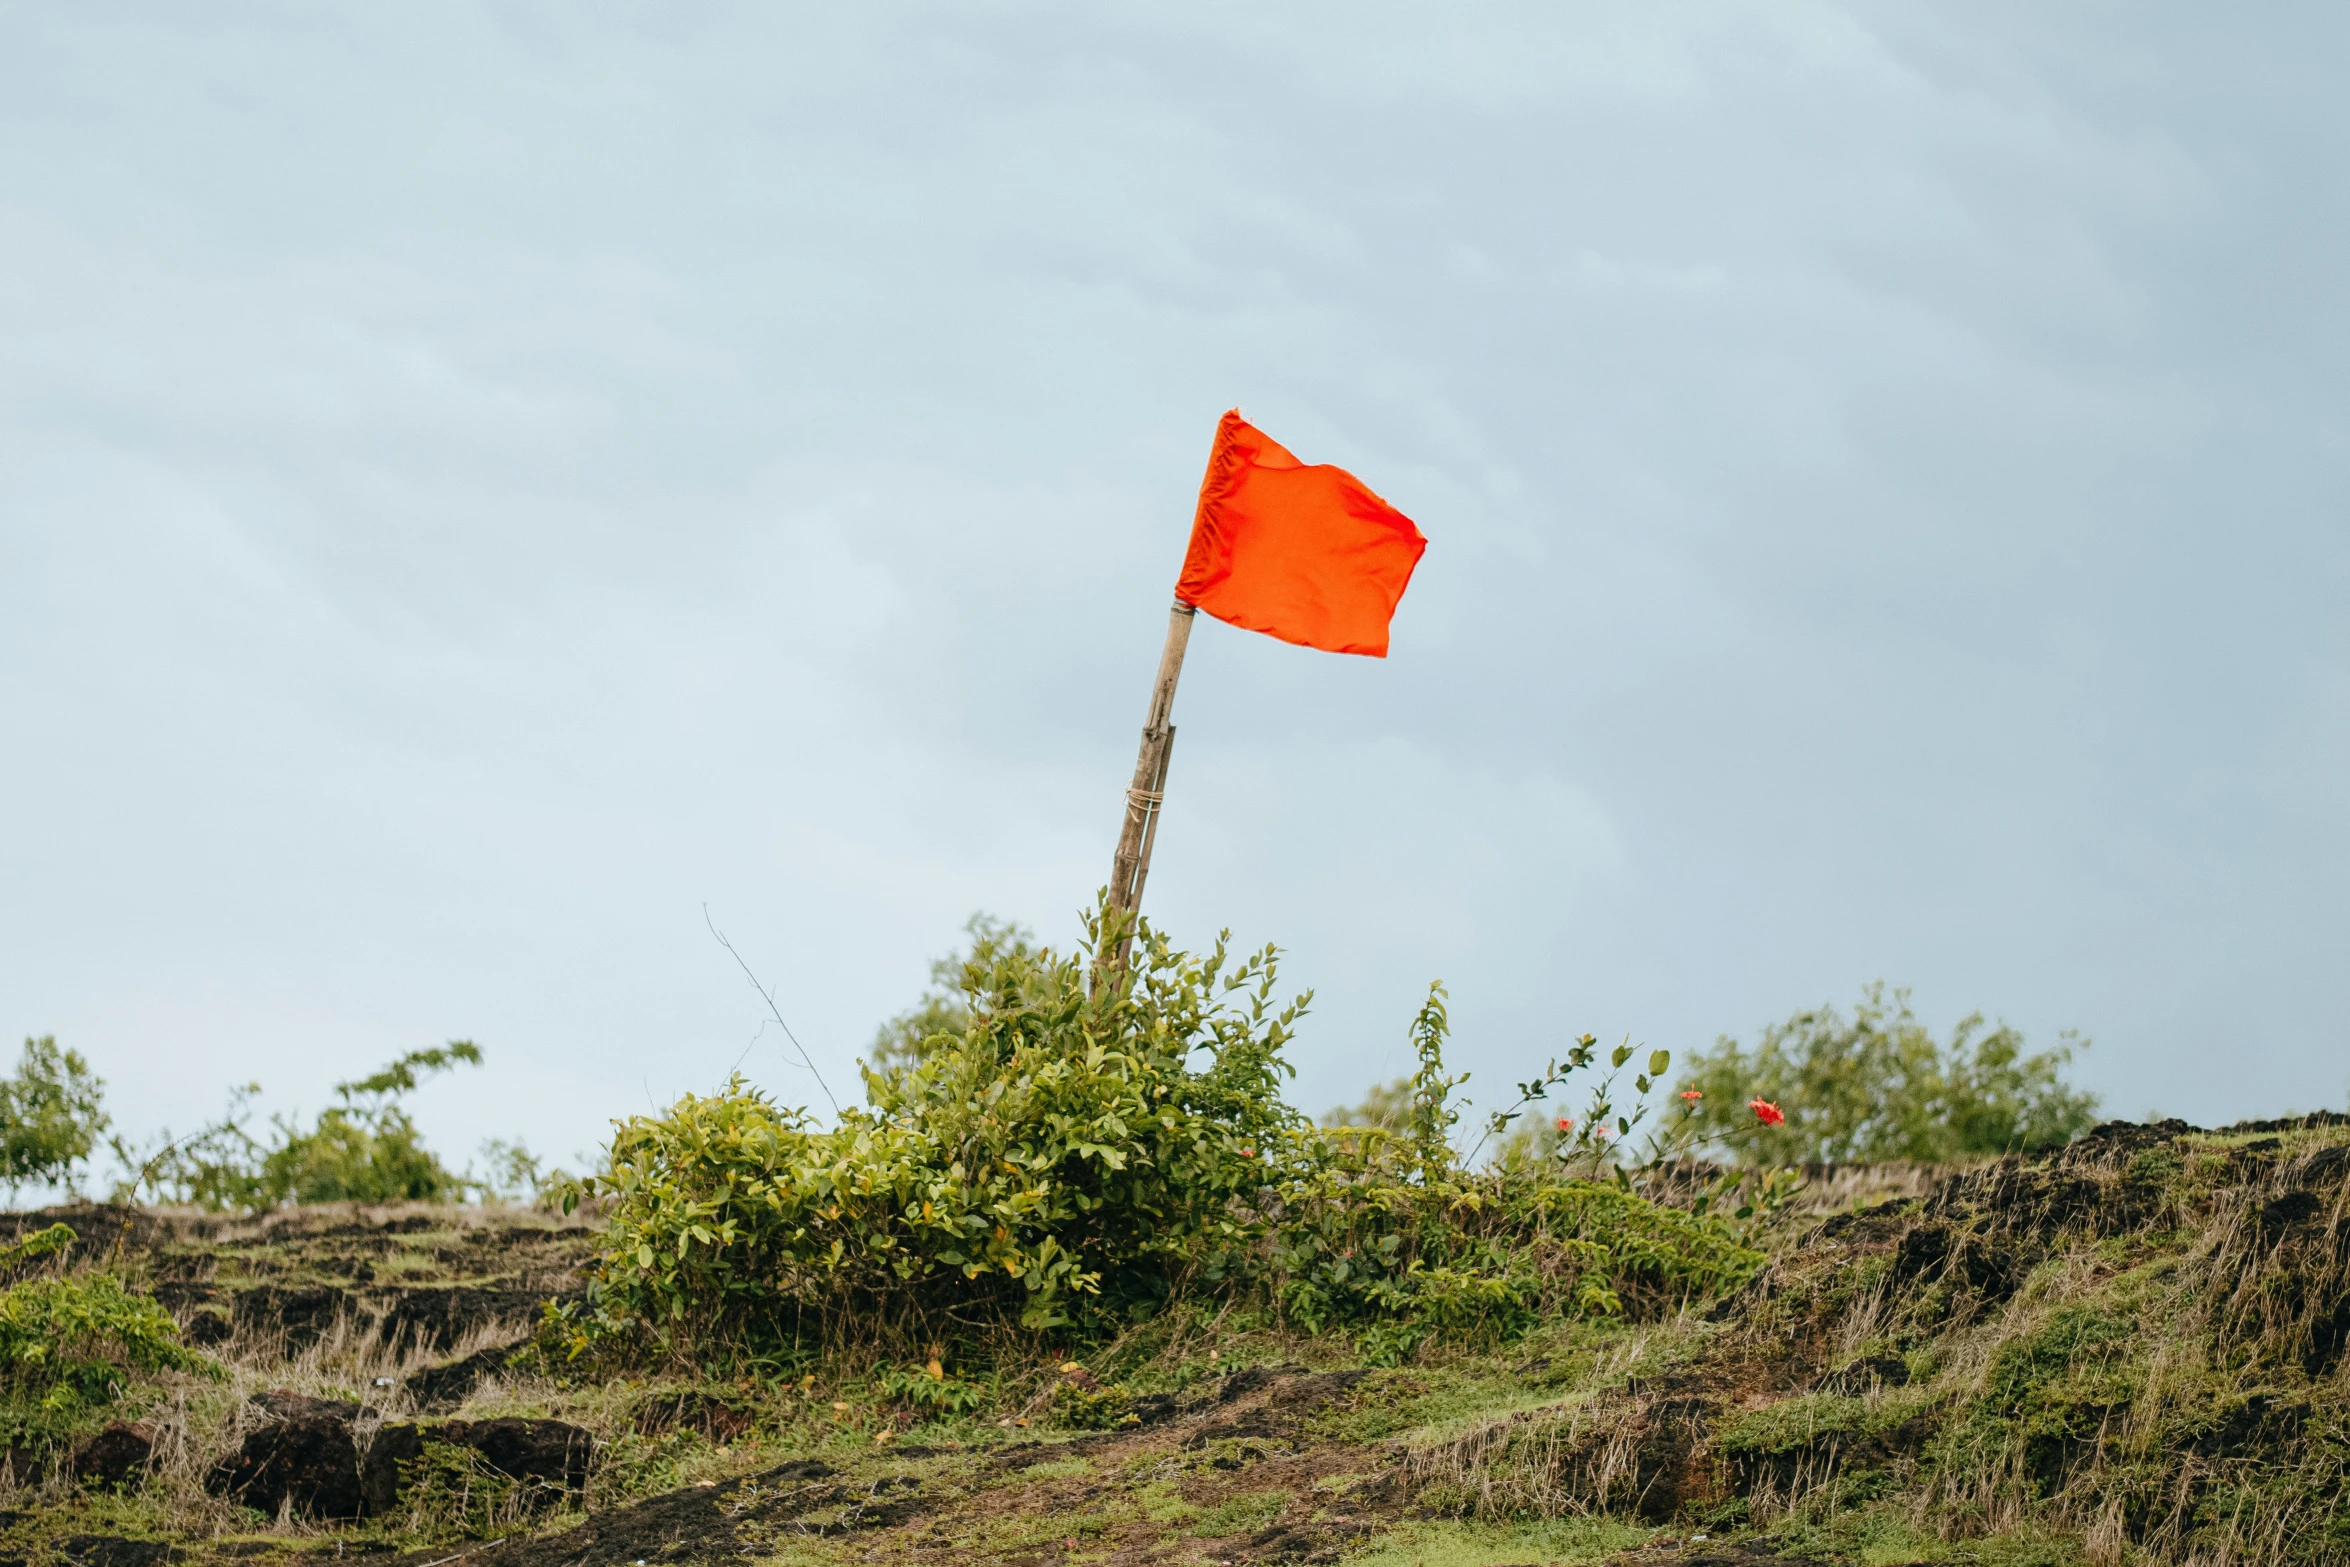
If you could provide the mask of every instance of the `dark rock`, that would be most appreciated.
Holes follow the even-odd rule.
[[[1298,1377],[1286,1382],[1272,1397],[1271,1404],[1284,1409],[1319,1409],[1343,1397],[1371,1373],[1366,1369],[1347,1369]]]
[[[1705,1398],[1688,1397],[1657,1400],[1644,1411],[1645,1430],[1636,1454],[1634,1512],[1649,1523],[1666,1523],[1679,1511],[1684,1494],[1694,1489],[1696,1458],[1713,1420],[1713,1404]]]
[[[380,1333],[386,1343],[409,1345],[443,1351],[485,1329],[519,1329],[537,1317],[547,1297],[535,1291],[450,1287],[403,1290],[394,1298],[381,1323]]]
[[[321,1341],[350,1311],[350,1298],[344,1290],[330,1286],[301,1287],[260,1286],[237,1294],[233,1310],[234,1324],[256,1333],[282,1333],[288,1355]]]
[[[2312,1153],[2299,1171],[2300,1179],[2306,1182],[2317,1183],[2340,1179],[2345,1172],[2350,1170],[2350,1144],[2337,1144]]]
[[[2263,1238],[2273,1239],[2286,1231],[2315,1217],[2322,1207],[2316,1193],[2305,1190],[2288,1191],[2264,1205],[2260,1211],[2257,1222],[2258,1229]]]
[[[2259,1393],[2221,1407],[2213,1424],[2194,1444],[2195,1452],[2210,1458],[2266,1458],[2299,1437],[2310,1413],[2306,1400],[2279,1401],[2273,1394]]]
[[[360,1474],[360,1511],[367,1516],[381,1516],[397,1507],[405,1479],[401,1469],[421,1456],[424,1428],[410,1423],[380,1425],[370,1443]]]
[[[474,1449],[493,1468],[517,1480],[534,1480],[573,1491],[585,1485],[594,1445],[592,1436],[585,1429],[559,1421],[509,1418],[474,1422],[448,1422],[430,1434],[436,1439]]]
[[[1842,1240],[1862,1244],[1890,1239],[1920,1206],[1917,1198],[1895,1198],[1862,1209],[1832,1214],[1823,1219],[1812,1233],[1813,1240]]]
[[[182,1338],[188,1345],[209,1350],[225,1343],[234,1335],[234,1325],[226,1315],[211,1311],[196,1311],[187,1321],[182,1330]]]
[[[206,1478],[206,1489],[271,1515],[290,1502],[294,1514],[315,1519],[355,1518],[360,1512],[359,1462],[351,1427],[355,1406],[280,1391],[260,1394],[250,1402],[272,1421],[249,1434],[238,1450],[215,1465]]]
[[[425,1443],[439,1443],[474,1450],[486,1466],[516,1481],[533,1482],[555,1490],[576,1491],[584,1487],[593,1453],[593,1437],[581,1428],[553,1420],[498,1419],[485,1421],[451,1421],[428,1425],[404,1423],[381,1426],[371,1444],[358,1488],[362,1505],[371,1515],[388,1511],[397,1504],[403,1483],[401,1467],[421,1456]]]
[[[419,1371],[406,1380],[406,1390],[419,1408],[428,1412],[439,1412],[456,1408],[485,1381],[503,1369],[523,1343],[483,1349],[459,1360]]]
[[[169,1310],[176,1312],[219,1303],[226,1298],[221,1290],[210,1282],[165,1280],[157,1283],[151,1292],[157,1300]]]
[[[136,1480],[152,1466],[156,1433],[152,1426],[142,1423],[111,1422],[81,1447],[72,1460],[73,1471],[78,1480],[119,1488]]]
[[[2309,1346],[2304,1356],[2304,1369],[2313,1381],[2321,1380],[2332,1374],[2350,1348],[2350,1294],[2334,1301],[2332,1307],[2312,1321]]]
[[[2308,1130],[2346,1125],[2350,1125],[2350,1113],[2320,1111],[2301,1116],[2240,1122],[2222,1129],[2223,1133],[2238,1134]]]
[[[1862,1396],[1877,1387],[1903,1387],[1911,1380],[1907,1360],[1894,1355],[1876,1355],[1853,1362],[1822,1379],[1818,1385],[1818,1391],[1855,1397]]]
[[[1303,1364],[1268,1365],[1258,1364],[1236,1370],[1226,1376],[1216,1395],[1216,1403],[1229,1403],[1267,1387],[1280,1378],[1298,1374],[1308,1370]]]
[[[1170,1393],[1157,1393],[1139,1396],[1133,1402],[1130,1410],[1138,1425],[1147,1426],[1163,1423],[1177,1417],[1179,1407],[1176,1397]]]
[[[175,1554],[167,1542],[102,1536],[76,1535],[63,1542],[62,1553],[65,1559],[76,1567],[157,1567]]]
[[[1927,1223],[1914,1226],[1903,1237],[1895,1254],[1892,1270],[1893,1279],[1904,1283],[1920,1279],[1948,1258],[1952,1242],[1952,1232],[1947,1225]]]
[[[1930,1283],[1943,1280],[1962,1286],[1994,1305],[2013,1295],[2025,1271],[2011,1252],[1978,1236],[1962,1233],[1945,1224],[1929,1222],[1916,1225],[1904,1235],[1894,1255],[1890,1276],[1898,1283]]]

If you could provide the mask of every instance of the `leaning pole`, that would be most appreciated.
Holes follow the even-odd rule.
[[[1199,610],[1236,627],[1328,652],[1386,657],[1391,617],[1427,544],[1415,525],[1343,468],[1304,463],[1233,410],[1223,415],[1212,449],[1156,675],[1115,850],[1092,981],[1095,990],[1126,968],[1164,801],[1173,738],[1172,704],[1192,625]]]

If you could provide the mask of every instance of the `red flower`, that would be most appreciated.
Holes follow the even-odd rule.
[[[1758,1097],[1750,1102],[1749,1107],[1763,1126],[1778,1126],[1785,1123],[1785,1115],[1776,1104]]]
[[[1561,1116],[1557,1120],[1557,1130],[1563,1134],[1572,1132],[1574,1124],[1573,1117]]]
[[[1702,1092],[1694,1088],[1683,1092],[1678,1096],[1685,1101],[1693,1104],[1703,1097]]]

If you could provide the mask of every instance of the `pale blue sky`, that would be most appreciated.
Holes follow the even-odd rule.
[[[1065,936],[1100,881],[1209,433],[1234,402],[1305,458],[1346,463],[1432,539],[1385,663],[1314,654],[1210,624],[1195,637],[1150,908],[1182,937],[1280,941],[1319,998],[1295,1057],[1313,1109],[1406,1065],[1405,1026],[1428,977],[1451,983],[1461,1062],[1498,1087],[1583,1030],[1683,1049],[1891,978],[1939,1025],[1971,1009],[2096,1038],[2082,1075],[2118,1109],[2223,1118],[2341,1103],[2350,1071],[2350,525],[2345,524],[2350,24],[2332,7],[1820,5],[1383,6],[8,5],[0,34],[0,1031],[55,1034],[95,1059],[129,1130],[193,1122],[249,1077],[289,1109],[410,1046],[470,1035],[491,1066],[423,1097],[426,1128],[454,1152],[501,1132],[568,1156],[622,1115],[746,1067],[792,1099],[810,1096],[701,916],[707,902],[836,1078],[975,907]]]

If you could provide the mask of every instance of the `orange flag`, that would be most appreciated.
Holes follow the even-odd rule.
[[[1306,465],[1232,410],[1220,422],[1199,499],[1189,548],[1175,597],[1234,625],[1321,650],[1385,657],[1391,617],[1427,544],[1415,525],[1346,471],[1331,465]]]

